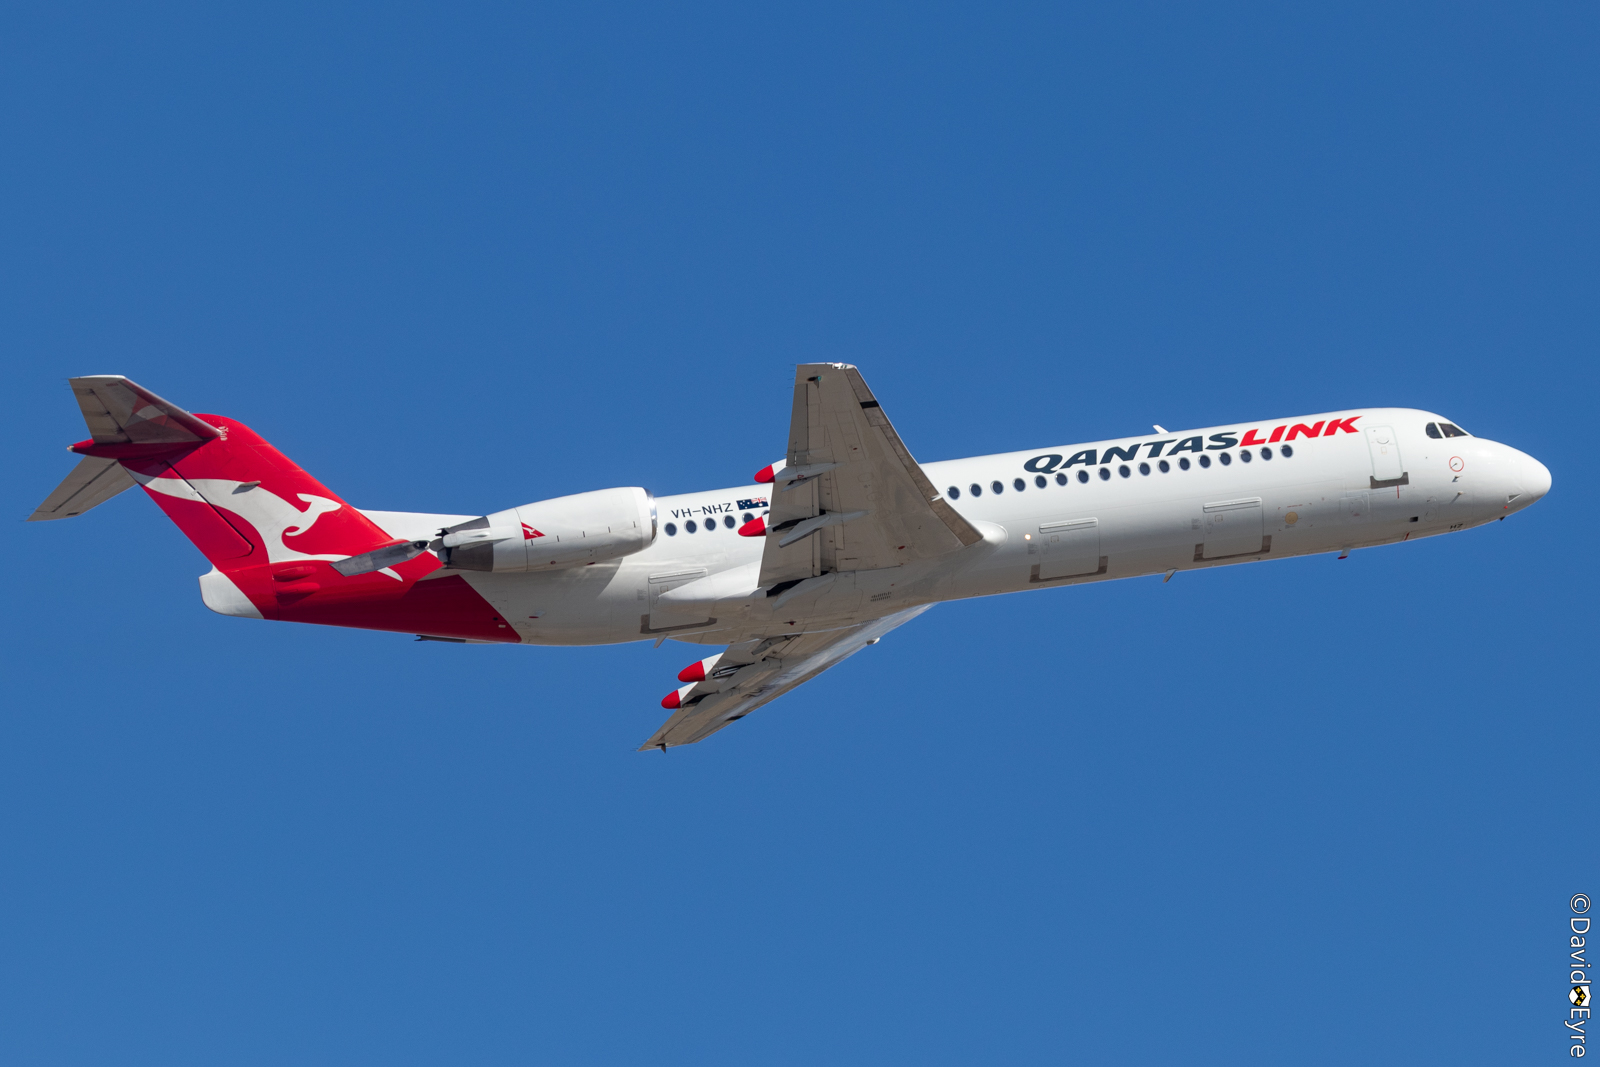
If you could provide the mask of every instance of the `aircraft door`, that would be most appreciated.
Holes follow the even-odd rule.
[[[1264,538],[1262,500],[1258,496],[1204,504],[1203,508],[1204,518],[1204,543],[1196,546],[1195,562],[1238,556],[1255,556],[1270,550],[1269,542]]]
[[[1036,540],[1030,544],[1030,554],[1039,557],[1033,568],[1032,580],[1037,581],[1104,573],[1105,565],[1101,555],[1100,529],[1097,517],[1041,524]]]
[[[1391,426],[1372,426],[1366,428],[1365,434],[1371,457],[1373,469],[1370,488],[1374,489],[1397,486],[1409,483],[1400,454],[1397,435]]]
[[[641,633],[656,633],[695,628],[713,621],[710,617],[690,619],[679,615],[667,614],[659,609],[658,602],[661,595],[669,590],[698,580],[708,575],[708,569],[700,568],[659,575],[651,575],[648,579],[648,599],[649,613],[642,621]]]

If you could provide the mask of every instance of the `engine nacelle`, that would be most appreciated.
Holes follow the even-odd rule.
[[[602,490],[551,499],[491,514],[444,530],[436,546],[443,561],[451,568],[498,572],[533,571],[582,565],[635,553],[654,543],[657,525],[653,497],[641,487]]]

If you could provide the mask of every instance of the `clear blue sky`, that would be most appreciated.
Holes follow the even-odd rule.
[[[1504,1064],[1564,1060],[1566,899],[1600,889],[1595,839],[1594,451],[1600,15],[1592,4],[1438,5],[769,6],[35,5],[8,9],[0,36],[0,331],[12,400],[3,424],[10,572],[0,645],[0,1061],[22,1064]],[[456,648],[387,635],[218,618],[199,602],[200,556],[140,493],[67,523],[20,522],[72,465],[62,446],[85,435],[64,377],[122,372],[184,406],[242,419],[358,506],[473,514],[585,489],[638,483],[662,494],[738,483],[782,452],[793,363],[856,362],[923,460],[1368,404],[1424,406],[1543,459],[1555,480],[1544,502],[1491,528],[1378,550],[941,606],[845,665],[698,747],[638,755],[690,647]]]

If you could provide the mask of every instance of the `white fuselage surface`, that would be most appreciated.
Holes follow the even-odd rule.
[[[655,498],[660,533],[647,549],[617,560],[545,573],[463,574],[528,644],[581,645],[671,638],[701,644],[729,644],[797,624],[809,630],[851,626],[934,602],[1355,549],[1458,531],[1502,518],[1540,499],[1550,486],[1550,474],[1537,460],[1509,446],[1463,434],[1438,415],[1414,409],[1369,408],[920,464],[952,508],[982,532],[982,540],[944,559],[843,573],[791,600],[757,587],[764,538],[739,536],[737,529],[764,512],[783,481]],[[462,517],[369,511],[365,513],[396,538],[427,538]],[[700,593],[683,604],[661,598],[693,583]],[[823,532],[848,547],[850,524]]]

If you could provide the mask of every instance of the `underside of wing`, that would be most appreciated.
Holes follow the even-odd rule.
[[[919,606],[857,626],[835,630],[754,639],[729,646],[725,651],[701,662],[703,679],[688,684],[673,695],[679,701],[675,712],[640,749],[666,748],[698,742],[856,653],[885,634],[928,610],[932,605]]]
[[[846,364],[809,364],[797,366],[786,466],[774,481],[760,580],[767,587],[839,571],[868,570],[939,557],[981,540],[981,534],[949,506],[911,456],[856,368]]]

